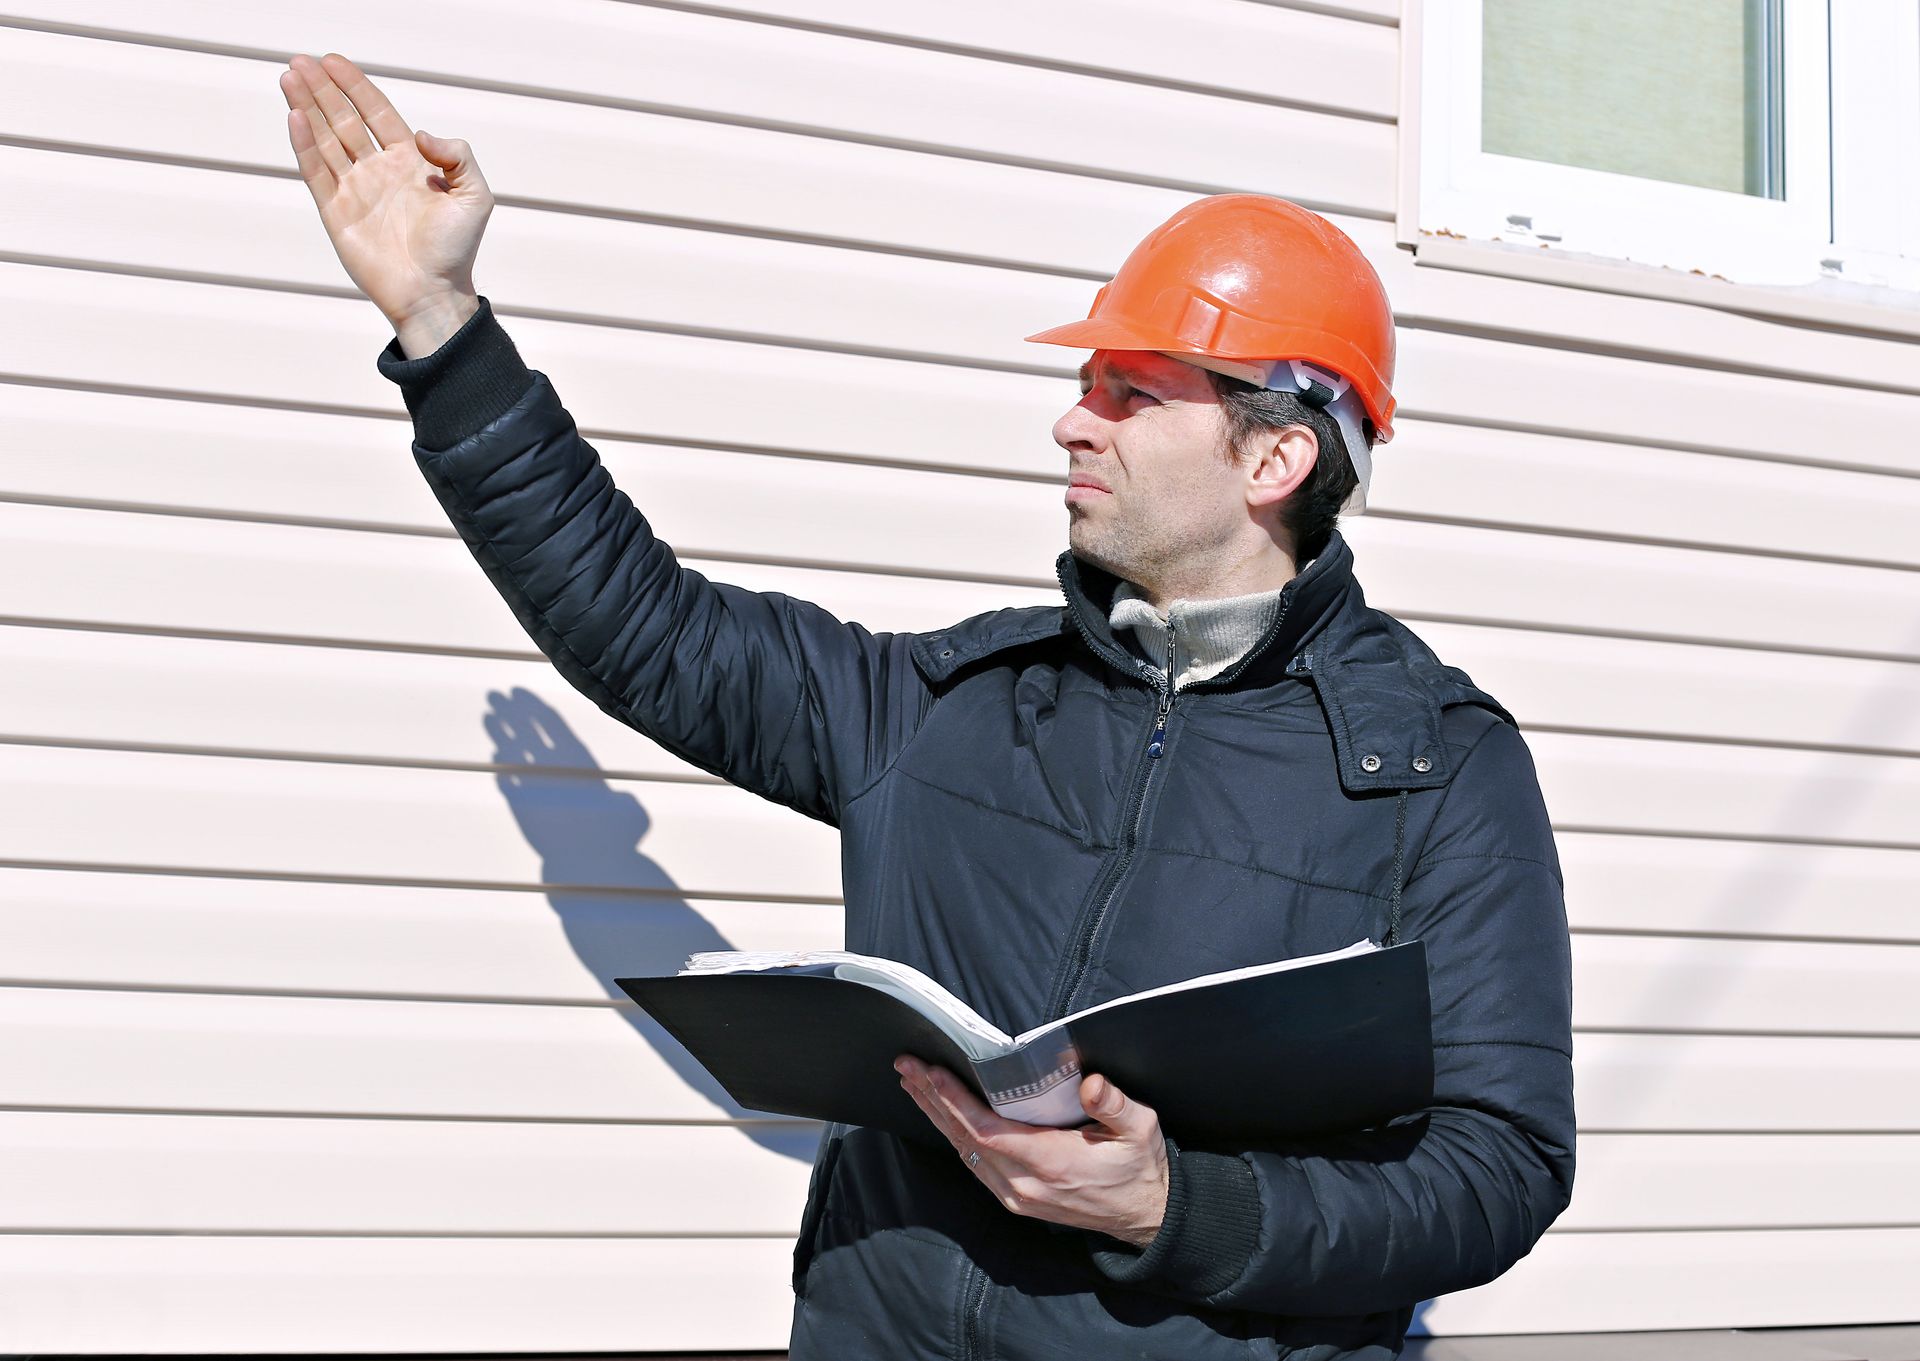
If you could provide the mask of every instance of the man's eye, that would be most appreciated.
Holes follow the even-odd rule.
[[[1137,398],[1143,399],[1148,402],[1158,403],[1158,399],[1151,394],[1137,388],[1128,390],[1128,399]]]

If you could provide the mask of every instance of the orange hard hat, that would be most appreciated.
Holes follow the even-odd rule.
[[[1351,238],[1320,215],[1273,195],[1238,193],[1205,197],[1183,207],[1136,246],[1113,279],[1101,288],[1086,319],[1040,331],[1027,340],[1085,348],[1154,351],[1241,377],[1261,386],[1301,392],[1311,404],[1330,408],[1343,430],[1361,483],[1349,505],[1361,509],[1372,463],[1356,417],[1363,410],[1382,444],[1392,438],[1395,335],[1392,311],[1378,275]]]

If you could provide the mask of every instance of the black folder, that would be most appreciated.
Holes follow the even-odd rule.
[[[1163,1129],[1183,1145],[1233,1145],[1244,1141],[1351,1131],[1371,1127],[1430,1105],[1434,1076],[1425,944],[1416,940],[1298,968],[1106,1004],[1028,1042],[1030,1050],[976,1063],[945,1030],[909,1004],[873,986],[818,970],[619,977],[614,981],[700,1061],[736,1102],[753,1110],[868,1126],[931,1142],[942,1137],[900,1085],[891,1062],[902,1052],[947,1067],[990,1101],[1060,1072],[1059,1061],[1078,1058],[1077,1072],[1099,1073],[1158,1113]]]

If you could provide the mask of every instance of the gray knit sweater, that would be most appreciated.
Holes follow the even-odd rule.
[[[1279,609],[1283,588],[1240,596],[1192,600],[1176,597],[1163,617],[1130,582],[1122,580],[1114,593],[1109,620],[1118,637],[1130,637],[1136,650],[1164,679],[1170,640],[1175,650],[1176,690],[1219,674],[1241,657],[1267,631]]]

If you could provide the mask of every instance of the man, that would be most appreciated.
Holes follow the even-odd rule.
[[[1012,1033],[1117,995],[1225,968],[1335,949],[1364,936],[1424,939],[1431,969],[1435,1105],[1371,1131],[1242,1147],[1181,1148],[1148,1107],[1091,1073],[1080,1090],[1095,1123],[1068,1131],[1000,1120],[947,1074],[902,1055],[900,1079],[930,1117],[927,1142],[833,1124],[823,1134],[793,1260],[795,1358],[1392,1357],[1420,1300],[1491,1280],[1528,1251],[1567,1202],[1573,1171],[1568,942],[1557,855],[1528,749],[1506,709],[1363,597],[1336,513],[1363,507],[1373,441],[1391,437],[1392,320],[1376,274],[1331,223],[1279,199],[1234,194],[1193,203],[1140,244],[1084,320],[1034,338],[1091,348],[1081,399],[1054,426],[1068,459],[1069,548],[1056,563],[1066,605],[992,611],[928,634],[872,633],[804,601],[731,587],[683,569],[581,438],[546,374],[527,369],[470,279],[490,195],[466,144],[413,133],[353,64],[334,54],[283,73],[293,149],[343,264],[396,330],[378,361],[413,415],[415,458],[473,555],[556,668],[604,709],[703,769],[841,830],[848,948],[912,963]]]

